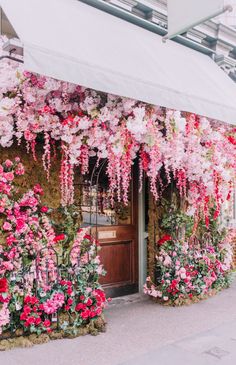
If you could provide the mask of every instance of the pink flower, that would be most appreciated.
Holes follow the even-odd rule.
[[[44,193],[42,187],[41,188],[40,184],[36,184],[33,189],[34,193],[36,194],[43,195]]]
[[[3,230],[7,231],[11,231],[12,229],[12,225],[8,222],[4,222],[3,226]]]
[[[23,229],[24,227],[25,229],[25,224],[24,219],[20,218],[19,217],[16,221],[16,231],[19,231]]]
[[[57,306],[52,299],[48,299],[43,305],[43,309],[45,313],[50,314],[52,314],[56,312],[58,308]]]
[[[4,174],[4,177],[9,181],[13,181],[14,179],[14,173],[12,172],[8,172]]]
[[[19,163],[15,171],[16,175],[20,176],[24,175],[25,172],[23,164]]]
[[[27,129],[24,133],[24,138],[28,141],[30,141],[35,140],[36,136],[37,135],[33,133],[28,130]]]
[[[8,159],[5,161],[5,165],[7,168],[11,168],[13,165],[12,161]]]
[[[42,213],[47,213],[49,208],[46,206],[42,206],[40,210]]]

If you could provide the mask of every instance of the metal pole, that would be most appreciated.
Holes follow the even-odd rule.
[[[18,59],[9,55],[4,55],[6,56],[2,56],[0,57],[0,61],[3,59],[8,59],[19,63],[23,63],[23,60]]]

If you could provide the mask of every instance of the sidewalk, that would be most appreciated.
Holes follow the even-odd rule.
[[[42,345],[27,349],[17,349],[7,352],[0,353],[0,365],[119,365],[161,365],[182,364],[188,362],[192,365],[211,365],[216,364],[227,365],[236,363],[236,280],[231,288],[226,290],[214,297],[191,306],[176,308],[161,306],[144,297],[137,301],[135,296],[133,303],[121,300],[111,306],[106,312],[108,324],[107,332],[95,337],[87,336],[71,340],[58,340]]]

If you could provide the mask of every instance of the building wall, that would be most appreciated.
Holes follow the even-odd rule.
[[[220,17],[211,20],[201,24],[191,29],[177,40],[185,44],[187,39],[192,42],[187,45],[200,51],[200,47],[205,47],[214,58],[217,63],[232,79],[236,81],[236,28],[231,27],[232,23],[236,25],[236,0],[225,0],[225,4],[232,4],[234,7],[233,13],[225,14]],[[150,22],[156,24],[160,29],[160,35],[163,31],[167,32],[167,0],[102,0],[105,2],[109,3]]]

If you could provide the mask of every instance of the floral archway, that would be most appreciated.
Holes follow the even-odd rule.
[[[148,178],[152,195],[157,202],[162,199],[168,186],[174,182],[179,198],[185,201],[185,215],[191,218],[193,234],[203,222],[208,234],[214,221],[219,217],[222,204],[230,199],[235,185],[236,155],[236,128],[195,114],[171,110],[158,106],[148,105],[142,102],[99,92],[75,85],[23,71],[19,65],[7,60],[0,64],[1,93],[0,110],[0,146],[7,149],[14,144],[25,144],[27,153],[37,162],[37,143],[43,143],[42,162],[46,178],[50,179],[51,162],[55,152],[60,155],[60,175],[61,206],[66,207],[74,204],[74,181],[76,168],[83,176],[88,170],[90,157],[96,156],[98,162],[106,157],[112,205],[114,197],[127,205],[131,175],[131,170],[135,160],[139,162],[139,182],[141,190],[144,174]],[[20,248],[19,241],[24,242],[24,250],[35,253],[45,247],[54,247],[56,242],[68,243],[68,239],[60,232],[59,239],[47,215],[47,208],[40,207],[40,187],[36,187],[19,198],[13,194],[13,182],[16,176],[23,172],[23,167],[18,159],[14,161],[7,160],[0,165],[0,213],[3,217],[2,234],[7,243],[1,244],[0,299],[0,330],[4,330],[10,322],[10,311],[16,311],[25,313],[20,321],[28,320],[30,316],[24,312],[24,306],[38,304],[33,302],[30,281],[27,294],[31,297],[17,309],[12,303],[13,295],[10,291],[9,278],[17,267],[9,257]],[[214,244],[208,240],[204,248],[180,243],[179,238],[165,235],[158,240],[156,260],[163,263],[161,275],[168,275],[155,284],[150,277],[144,290],[152,296],[175,301],[179,295],[191,297],[200,294],[196,291],[198,276],[196,270],[202,275],[201,265],[203,260],[206,266],[211,267],[211,271],[204,274],[206,278],[210,275],[212,279],[202,281],[203,292],[211,289],[218,276],[223,277],[230,269],[230,246],[224,245],[220,239]],[[83,296],[81,308],[77,311],[79,303],[73,303],[73,311],[79,312],[80,324],[89,318],[100,314],[105,300],[95,278],[96,284],[87,294],[92,292],[92,298]],[[48,299],[55,303],[56,308],[72,307],[67,301],[65,288],[57,289],[56,294],[50,292]],[[50,326],[47,317],[32,315],[31,331],[47,331]],[[86,235],[78,239],[93,252],[94,240]],[[37,222],[36,235],[31,233],[32,218]],[[97,256],[92,255],[91,260],[98,270],[99,264]],[[69,243],[70,249],[80,233],[76,232]],[[166,285],[163,292],[159,289],[162,284]],[[60,284],[68,290],[68,284]],[[182,293],[181,284],[186,292]],[[39,318],[37,326],[35,318]],[[34,258],[31,265],[36,263]]]

